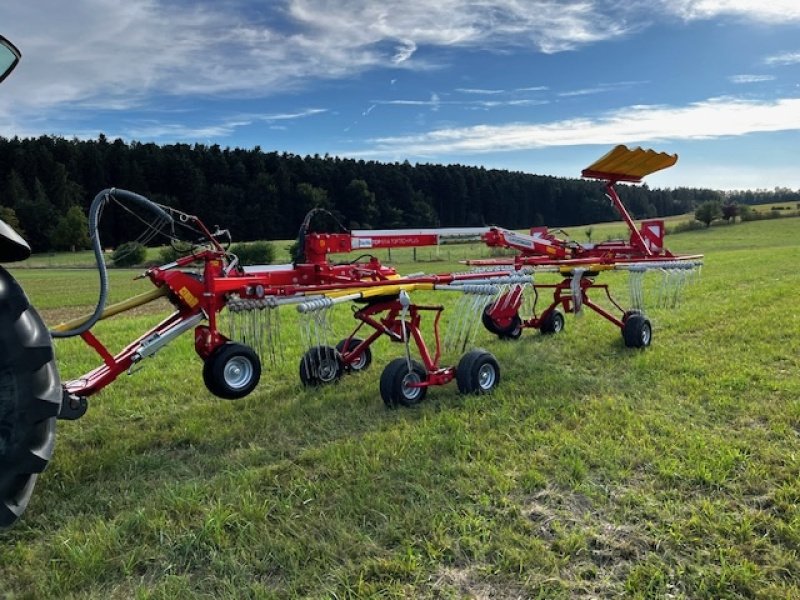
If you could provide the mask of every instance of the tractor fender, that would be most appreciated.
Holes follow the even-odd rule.
[[[6,263],[24,260],[30,256],[31,250],[27,242],[8,225],[4,221],[0,220],[0,262]]]

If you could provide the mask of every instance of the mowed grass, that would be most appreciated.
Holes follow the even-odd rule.
[[[414,409],[386,410],[377,391],[381,369],[403,349],[381,339],[371,368],[324,389],[305,390],[298,384],[297,365],[303,349],[290,309],[282,323],[284,361],[266,366],[261,385],[250,397],[229,403],[206,392],[190,335],[177,340],[131,377],[124,376],[92,400],[88,414],[78,422],[60,422],[55,458],[39,481],[27,514],[13,529],[0,532],[0,596],[14,598],[291,598],[295,597],[468,598],[796,598],[800,596],[800,344],[798,218],[723,226],[668,237],[670,249],[707,255],[701,279],[687,288],[678,309],[649,309],[655,328],[653,347],[641,352],[624,348],[619,332],[594,314],[567,318],[567,330],[554,337],[527,330],[518,342],[500,342],[481,329],[475,343],[495,353],[503,370],[500,388],[487,397],[459,397],[454,385],[430,389],[426,402]],[[69,283],[49,285],[31,270],[15,272],[46,317],[80,296],[87,313],[93,300],[94,274],[69,275]],[[96,334],[116,350],[158,319],[157,314],[137,314],[102,322]],[[63,378],[76,377],[97,363],[77,339],[56,344]],[[623,300],[627,297],[625,275],[601,274]],[[336,312],[335,329],[342,338],[352,319],[346,306]],[[456,297],[437,294],[418,298],[455,307]],[[402,272],[420,271],[420,264],[402,263]],[[444,261],[427,270],[460,268]]]

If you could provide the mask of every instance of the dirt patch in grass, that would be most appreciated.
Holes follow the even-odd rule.
[[[524,513],[532,523],[536,533],[563,562],[560,574],[563,582],[570,588],[570,596],[588,598],[615,596],[624,592],[624,586],[631,568],[656,550],[656,545],[648,536],[643,526],[633,523],[616,523],[612,521],[607,508],[597,506],[587,497],[579,493],[554,487],[547,487],[530,497],[524,508]]]
[[[509,584],[501,584],[488,581],[480,574],[480,569],[476,567],[458,568],[447,567],[440,570],[432,580],[432,589],[438,593],[455,592],[459,598],[468,598],[474,600],[521,600],[530,596],[517,585]]]

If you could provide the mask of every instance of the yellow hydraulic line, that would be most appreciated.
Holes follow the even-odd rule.
[[[145,304],[164,296],[168,293],[168,289],[165,285],[164,287],[156,288],[123,301],[106,307],[100,318],[102,320]],[[90,319],[91,315],[87,315],[59,324],[52,328],[53,331],[66,331],[80,327]]]
[[[319,293],[330,298],[335,298],[343,296],[348,296],[352,294],[360,294],[361,298],[366,298],[376,296],[399,294],[403,290],[409,292],[417,290],[431,290],[435,288],[433,283],[398,283],[379,286],[372,286],[364,288],[353,288],[323,292]]]

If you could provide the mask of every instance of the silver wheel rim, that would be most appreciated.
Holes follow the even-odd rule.
[[[554,315],[553,328],[555,333],[559,333],[563,328],[564,322],[563,317],[562,317],[558,314]]]
[[[489,363],[484,363],[478,371],[478,384],[481,390],[488,391],[495,385],[496,379],[496,371],[493,365]]]
[[[241,389],[247,386],[252,379],[254,371],[251,361],[244,357],[239,356],[233,358],[226,363],[223,373],[223,378],[227,386],[232,389]]]
[[[350,368],[356,371],[363,369],[366,363],[366,355],[362,352],[358,359],[350,364]]]
[[[420,376],[416,373],[412,372],[405,375],[402,381],[401,388],[402,393],[405,399],[412,401],[417,399],[422,393],[422,387],[409,387],[410,384],[417,384],[421,382]]]
[[[336,359],[323,358],[318,366],[317,373],[319,380],[326,383],[334,380],[338,372],[338,367]]]
[[[651,338],[652,334],[650,324],[644,323],[642,327],[641,339],[643,346],[649,345]]]

